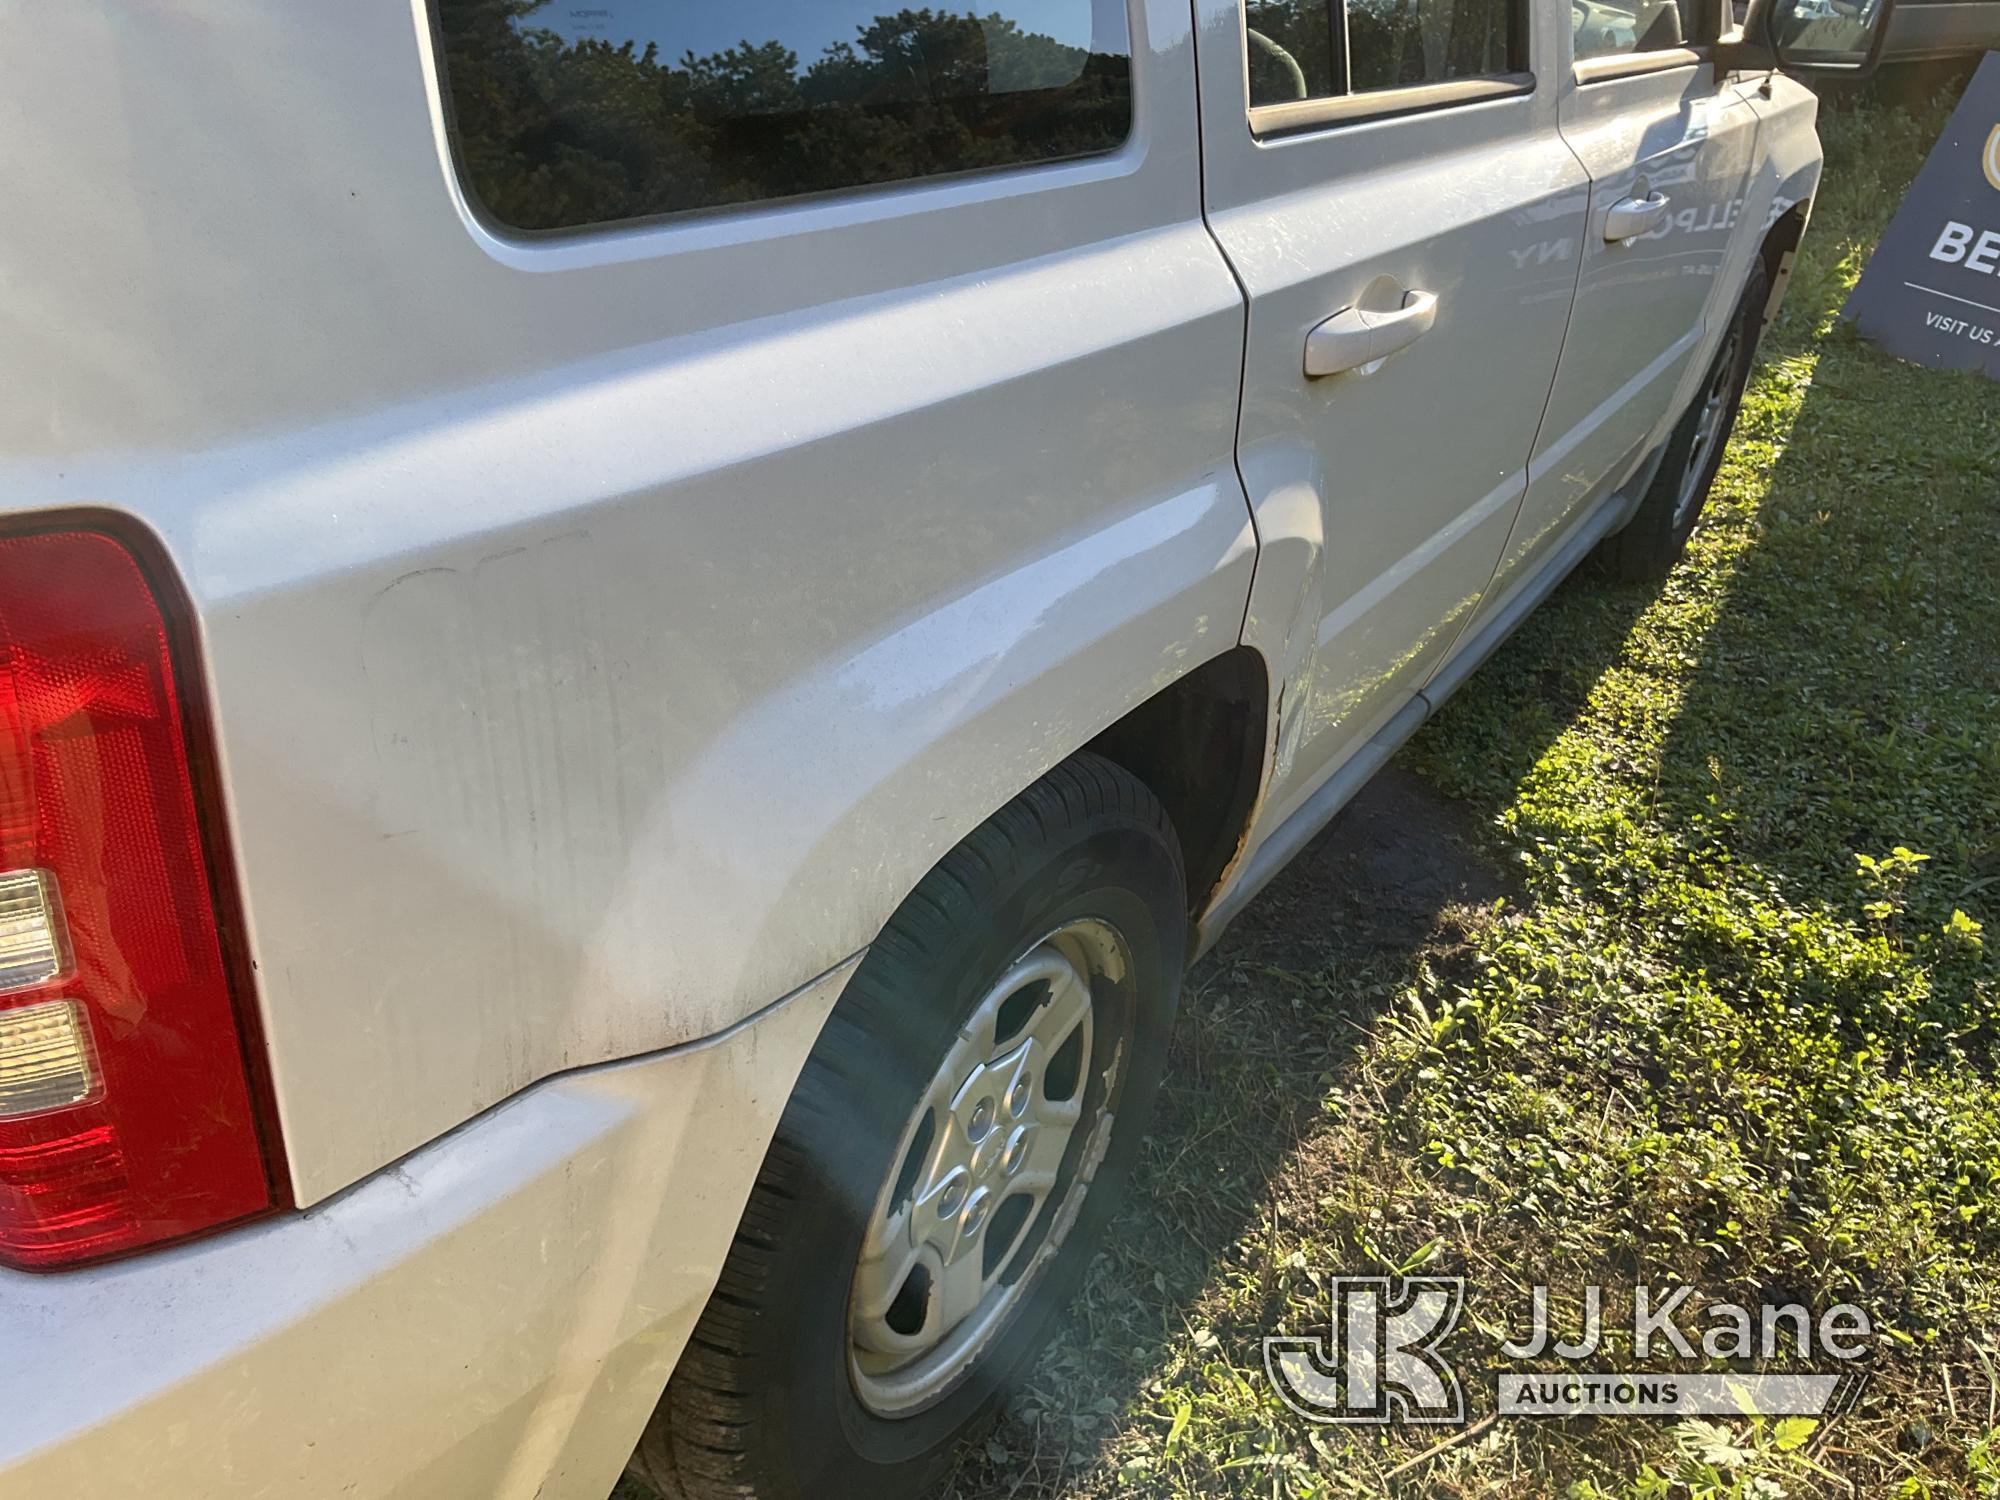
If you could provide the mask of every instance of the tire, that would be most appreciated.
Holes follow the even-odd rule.
[[[1761,259],[1755,264],[1726,334],[1691,402],[1668,438],[1659,468],[1630,523],[1602,543],[1602,560],[1613,576],[1630,582],[1662,579],[1680,558],[1694,532],[1723,459],[1760,338],[1769,285],[1767,271]]]
[[[632,1460],[632,1474],[672,1500],[914,1495],[938,1478],[962,1437],[985,1423],[1080,1281],[1143,1133],[1161,1072],[1185,958],[1188,927],[1180,846],[1163,808],[1143,785],[1107,759],[1080,753],[1021,794],[941,860],[894,914],[835,1006],[782,1117],[715,1290]],[[973,1314],[948,1324],[943,1309],[992,1276]],[[929,1232],[907,1277],[892,1269]],[[1054,1180],[1041,1200],[1011,1184]],[[1078,1119],[1066,1138],[1049,1133],[1071,1111]],[[950,1161],[963,1193],[952,1217]],[[941,1339],[907,1364],[905,1348]],[[971,1248],[977,1201],[983,1237]],[[979,1071],[954,1084],[970,1057]],[[945,1263],[938,1235],[959,1258]]]

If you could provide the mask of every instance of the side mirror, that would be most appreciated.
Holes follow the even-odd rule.
[[[1873,73],[1878,65],[1895,0],[1752,0],[1746,22],[1737,36],[1724,38],[1714,51],[1718,73],[1773,68],[1801,77],[1825,77],[1857,82]]]

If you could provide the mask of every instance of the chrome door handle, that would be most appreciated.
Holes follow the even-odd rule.
[[[1401,309],[1380,313],[1356,307],[1345,308],[1309,332],[1305,352],[1305,373],[1308,378],[1320,378],[1350,371],[1371,372],[1388,356],[1404,348],[1429,331],[1436,319],[1438,300],[1436,294],[1414,291],[1406,293]]]
[[[1658,228],[1666,219],[1670,200],[1664,195],[1656,192],[1643,199],[1629,198],[1614,205],[1607,213],[1604,230],[1604,240],[1611,242],[1627,241]]]

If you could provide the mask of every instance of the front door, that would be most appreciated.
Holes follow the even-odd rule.
[[[1277,762],[1261,825],[1270,829],[1410,700],[1480,602],[1525,493],[1528,456],[1554,377],[1576,281],[1573,247],[1586,218],[1587,179],[1557,130],[1553,11],[1500,0],[1278,0],[1196,0],[1207,217],[1250,299],[1239,459],[1258,526],[1261,558],[1245,638],[1278,663],[1281,710]]]
[[[1568,37],[1574,53],[1560,107],[1563,135],[1592,177],[1590,217],[1580,248],[1580,279],[1570,330],[1531,471],[1528,497],[1485,609],[1498,609],[1607,494],[1625,482],[1665,436],[1691,396],[1713,340],[1728,319],[1730,289],[1740,284],[1757,239],[1754,226],[1738,226],[1755,152],[1757,116],[1731,83],[1717,81],[1708,50],[1713,36],[1698,0],[1572,0]]]

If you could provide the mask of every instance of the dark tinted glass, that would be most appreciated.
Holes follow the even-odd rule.
[[[1249,0],[1245,7],[1251,103],[1252,107],[1524,71],[1525,37],[1519,0],[1348,0],[1343,11],[1337,0]],[[1633,0],[1671,6],[1675,0]]]
[[[1781,0],[1772,10],[1772,33],[1786,60],[1826,67],[1858,67],[1864,64],[1871,50],[1880,12],[1879,0]]]
[[[1523,43],[1516,0],[1348,0],[1347,19],[1351,91],[1360,92],[1495,75],[1520,69]]]
[[[1252,0],[1246,7],[1250,97],[1253,107],[1330,96],[1344,91],[1338,72],[1334,39],[1335,13],[1330,0]]]
[[[1570,0],[1574,59],[1578,61],[1678,48],[1696,41],[1698,14],[1696,0]]]
[[[436,0],[438,32],[456,145],[469,189],[496,220],[524,230],[557,230],[966,171],[1062,159],[1113,149],[1125,140],[1131,121],[1130,45],[1123,0],[1005,0],[980,12],[925,8],[890,10],[868,0]]]

